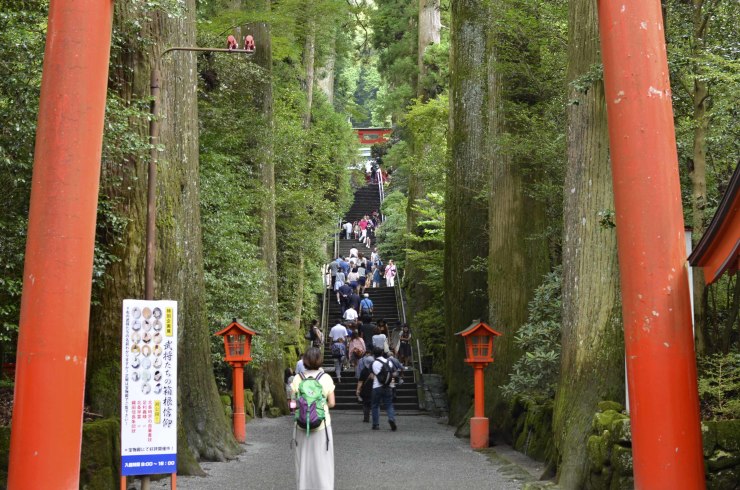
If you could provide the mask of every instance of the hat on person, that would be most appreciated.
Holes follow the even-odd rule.
[[[368,299],[369,295],[368,293],[364,293],[364,295],[363,295],[366,299],[367,297]]]

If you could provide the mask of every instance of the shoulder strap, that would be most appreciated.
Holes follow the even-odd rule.
[[[302,371],[301,373],[299,373],[300,378],[301,376],[301,380],[305,380],[306,378],[306,377]]]

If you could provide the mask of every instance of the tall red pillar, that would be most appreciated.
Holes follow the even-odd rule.
[[[246,443],[246,426],[244,392],[244,368],[242,363],[235,363],[233,366],[233,395],[234,403],[233,426],[233,431],[235,439],[241,443]]]
[[[80,455],[94,241],[113,8],[112,0],[51,0],[41,88],[41,95],[36,140],[18,345],[8,484],[9,488],[77,488],[79,484]]]
[[[613,175],[619,260],[622,292],[626,356],[632,431],[635,485],[637,489],[705,489],[696,369],[688,285],[682,208],[668,69],[660,1],[656,0],[598,0],[599,18]]]
[[[474,415],[470,420],[470,444],[472,449],[480,449],[489,447],[489,419],[485,416],[484,409],[484,363],[472,363],[474,370]]]

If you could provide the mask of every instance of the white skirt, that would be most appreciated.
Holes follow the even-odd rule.
[[[334,454],[333,435],[331,427],[321,430],[312,430],[307,437],[305,429],[296,426],[295,466],[297,486],[297,490],[334,490]],[[329,439],[327,449],[327,434]]]

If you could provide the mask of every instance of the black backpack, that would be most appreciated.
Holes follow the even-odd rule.
[[[391,384],[393,372],[392,368],[389,361],[387,359],[384,361],[379,359],[377,359],[381,364],[381,368],[377,376],[379,383],[383,386],[387,386]]]

